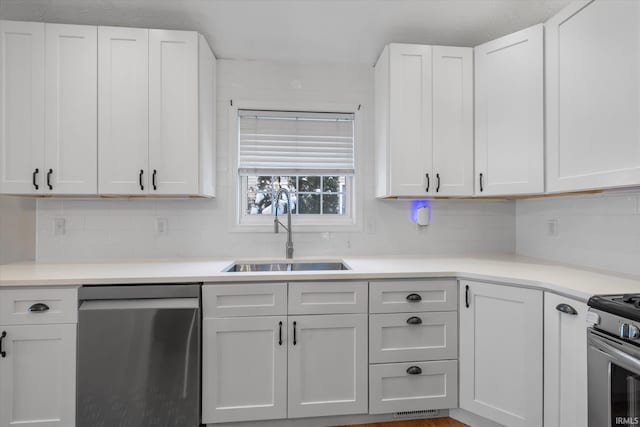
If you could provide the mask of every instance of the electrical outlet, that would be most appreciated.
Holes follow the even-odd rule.
[[[558,235],[558,220],[556,219],[551,219],[547,221],[547,235],[553,237],[559,236]]]
[[[65,235],[66,233],[66,218],[62,217],[56,217],[54,220],[54,235],[59,236]]]
[[[156,234],[159,235],[164,235],[168,234],[168,219],[166,218],[156,218]]]

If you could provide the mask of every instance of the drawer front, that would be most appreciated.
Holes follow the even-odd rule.
[[[254,283],[252,284],[229,284],[225,285],[205,284],[202,291],[203,301],[203,315],[208,318],[276,315],[287,315],[287,283]]]
[[[443,280],[390,280],[371,282],[370,287],[370,313],[390,313],[432,311],[452,311],[457,310],[457,285],[455,280],[451,279]]]
[[[371,363],[406,362],[420,360],[456,359],[458,351],[457,338],[457,312],[432,312],[424,313],[378,314],[370,315],[369,339],[369,355]]]
[[[453,360],[441,361],[370,365],[370,414],[381,414],[405,411],[411,411],[454,408],[458,406],[458,394],[457,361]]]
[[[0,325],[20,325],[77,323],[78,300],[77,295],[77,288],[46,288],[17,289],[6,289],[0,290]]]
[[[307,282],[303,283],[289,283],[289,290],[288,309],[289,314],[336,314],[367,313],[368,301],[368,286],[367,282]]]

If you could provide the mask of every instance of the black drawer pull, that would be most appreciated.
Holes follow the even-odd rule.
[[[139,185],[142,192],[144,190],[143,179],[144,170],[141,169],[139,173]]]
[[[49,306],[43,303],[38,303],[31,305],[28,309],[29,312],[36,313],[45,312],[49,310],[50,308]]]
[[[422,374],[422,370],[420,367],[416,366],[412,366],[408,368],[407,368],[406,372],[410,375],[418,375]]]
[[[32,176],[32,182],[35,189],[36,190],[40,189],[39,188],[39,186],[37,183],[37,174],[39,173],[39,169],[37,168],[36,168],[33,173]]]
[[[480,173],[479,176],[480,192],[483,192],[484,188],[483,187],[483,173]]]
[[[410,325],[417,325],[422,324],[422,319],[418,317],[414,316],[407,319],[406,323]]]
[[[441,178],[440,180],[440,175],[438,172],[436,175],[437,183],[436,192],[439,192],[440,188],[440,184]]]
[[[571,315],[576,315],[579,313],[573,307],[567,304],[563,303],[556,305],[556,310],[557,310],[563,313]]]
[[[4,339],[7,335],[6,331],[3,331],[1,335],[0,333],[0,357],[5,358],[6,356],[6,351],[3,350],[3,343]]]
[[[418,302],[422,300],[421,296],[419,294],[413,293],[411,294],[409,294],[406,298],[407,301],[412,302]]]
[[[430,186],[430,178],[429,173],[426,173],[426,192],[429,192]]]
[[[279,344],[281,347],[283,343],[282,336],[282,329],[283,323],[281,320],[279,323]]]

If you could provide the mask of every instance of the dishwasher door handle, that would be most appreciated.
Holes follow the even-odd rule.
[[[91,300],[83,301],[79,309],[80,311],[91,310],[124,310],[147,309],[199,309],[199,300],[196,298],[167,298],[165,299],[134,299],[112,300]]]

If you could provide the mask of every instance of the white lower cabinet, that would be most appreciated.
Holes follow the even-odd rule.
[[[458,397],[457,370],[459,363],[455,360],[444,360],[440,361],[400,363],[370,365],[370,414],[376,414],[433,409],[452,408],[457,407]]]
[[[588,403],[587,390],[587,305],[583,303],[564,297],[545,292],[544,305],[544,422],[544,427],[583,426],[587,426]]]
[[[76,338],[77,328],[76,324],[55,324],[41,325],[0,326],[0,334],[5,335],[2,339],[0,361],[0,427],[18,426],[59,427],[73,427],[75,423],[75,404]]]
[[[203,325],[203,423],[208,423],[286,418],[287,370],[286,315],[264,317],[204,318]]]
[[[321,315],[289,316],[289,323],[288,417],[292,418],[366,413],[368,405],[367,398],[367,314],[346,314],[344,315]]]
[[[538,290],[461,280],[460,300],[460,407],[468,411],[509,427],[541,427],[543,420],[543,293]]]

